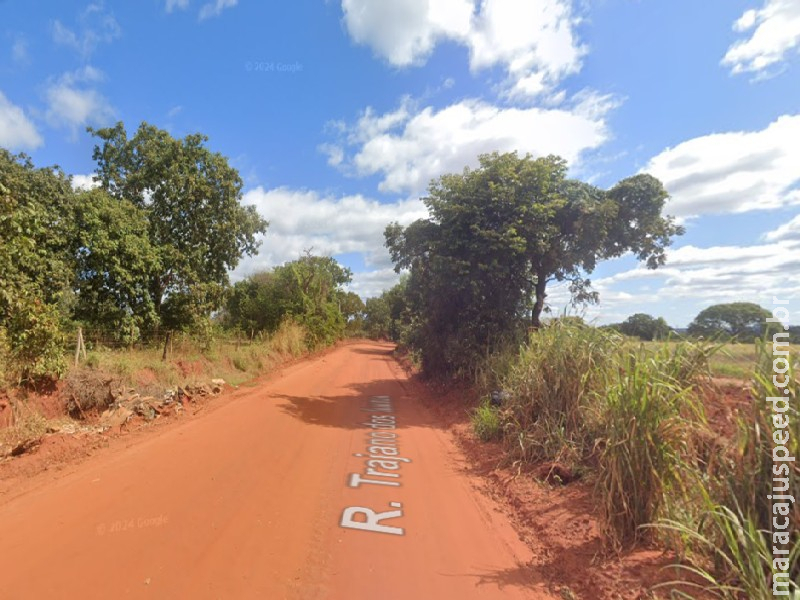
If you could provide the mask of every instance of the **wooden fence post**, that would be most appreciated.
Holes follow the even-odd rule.
[[[79,361],[81,354],[81,350],[83,345],[83,341],[82,328],[78,328],[76,343],[76,347],[74,363],[75,367],[78,367]],[[85,355],[85,349],[84,351],[84,357]]]

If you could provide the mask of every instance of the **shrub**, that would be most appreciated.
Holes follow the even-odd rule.
[[[8,368],[15,376],[18,383],[37,385],[46,381],[59,378],[66,370],[66,363],[64,353],[64,337],[60,327],[61,318],[57,307],[42,302],[37,299],[23,297],[16,300],[6,331],[9,346],[8,361]]]
[[[500,438],[502,431],[502,422],[498,408],[491,405],[488,401],[484,401],[477,407],[473,411],[471,417],[472,426],[478,438],[485,442]]]

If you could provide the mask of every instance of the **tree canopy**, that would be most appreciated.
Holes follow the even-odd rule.
[[[766,319],[772,316],[771,312],[754,303],[737,302],[710,306],[699,313],[689,326],[688,331],[690,335],[707,337],[720,336],[724,338],[734,338],[743,341],[752,341],[752,338],[760,336],[765,332],[767,323]]]
[[[228,326],[251,332],[274,332],[285,318],[291,318],[308,329],[311,345],[330,343],[342,336],[349,316],[355,316],[359,309],[358,303],[342,288],[353,278],[350,270],[339,265],[335,259],[325,256],[315,256],[308,253],[302,257],[271,270],[257,273],[235,284],[227,304],[225,320]]]
[[[171,327],[179,327],[221,306],[224,290],[228,284],[228,272],[236,267],[242,256],[255,254],[259,244],[257,235],[265,232],[268,223],[259,216],[254,207],[241,205],[242,179],[225,157],[206,148],[207,137],[200,134],[189,135],[182,139],[175,139],[167,132],[144,122],[130,139],[123,124],[119,123],[114,127],[90,131],[102,142],[94,150],[93,156],[97,163],[96,178],[103,190],[118,200],[132,203],[146,218],[149,241],[156,258],[147,287],[157,320]]]
[[[671,329],[667,323],[662,317],[656,318],[650,315],[643,313],[637,313],[630,316],[623,322],[613,326],[614,329],[625,335],[636,337],[642,340],[647,341],[657,340],[666,338],[670,335]]]
[[[423,368],[438,373],[468,368],[475,357],[519,333],[527,325],[539,328],[550,282],[566,282],[574,303],[597,301],[588,278],[598,261],[631,252],[651,269],[662,265],[672,237],[684,232],[672,219],[661,214],[668,195],[659,181],[650,175],[637,175],[621,181],[607,191],[567,177],[567,162],[556,156],[538,158],[498,153],[479,156],[479,167],[459,174],[447,174],[432,182],[424,201],[430,216],[403,227],[394,222],[385,230],[386,244],[398,271],[409,269],[408,301],[419,322]]]

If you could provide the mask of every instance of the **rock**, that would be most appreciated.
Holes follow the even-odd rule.
[[[500,406],[510,399],[510,393],[504,390],[496,390],[491,392],[490,397],[490,404],[493,406]]]
[[[133,411],[128,408],[123,406],[118,406],[120,407],[107,409],[101,416],[100,423],[106,427],[120,427],[127,422],[128,419],[133,415]]]
[[[224,387],[226,383],[224,379],[212,379],[210,383],[214,386],[220,387]]]

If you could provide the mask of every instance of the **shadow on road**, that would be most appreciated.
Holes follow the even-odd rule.
[[[395,349],[395,346],[392,344],[385,344],[380,348],[351,347],[350,350],[352,353],[364,355],[383,356],[391,356]]]
[[[396,379],[373,380],[364,384],[354,384],[347,386],[348,393],[339,395],[306,397],[272,393],[272,397],[281,401],[278,408],[289,415],[311,425],[349,429],[368,429],[364,424],[369,421],[372,414],[393,414],[396,418],[396,429],[414,427],[443,428],[442,423],[433,417],[428,410],[415,399],[408,396]],[[377,396],[390,396],[392,404],[393,413],[369,413],[369,398]]]

